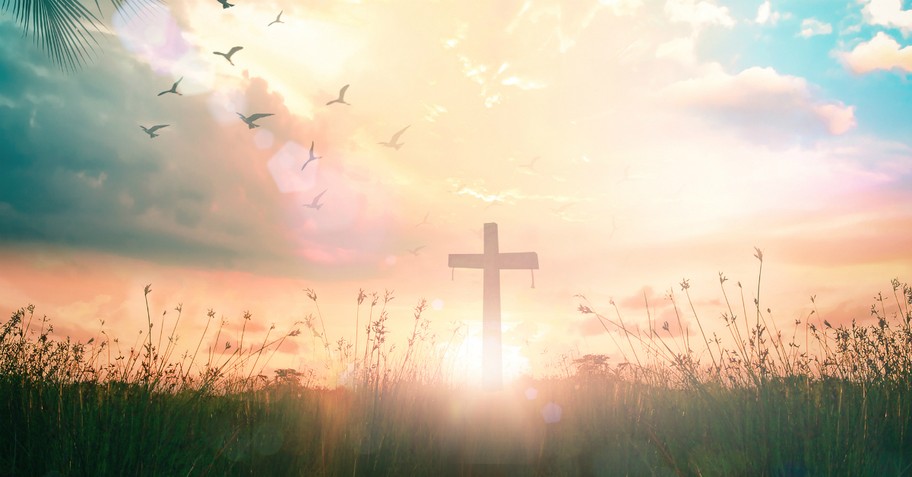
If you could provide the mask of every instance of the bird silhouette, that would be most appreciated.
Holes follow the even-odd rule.
[[[426,247],[423,245],[422,245],[409,250],[407,251],[410,253],[415,256],[418,256],[420,250]]]
[[[558,207],[553,209],[554,213],[559,215],[565,212],[569,208],[575,205],[575,203],[573,202],[568,202]]]
[[[254,129],[252,128],[260,127],[260,125],[254,123],[256,120],[273,115],[273,113],[259,113],[253,114],[248,117],[238,112],[237,111],[238,116],[247,124],[249,129]]]
[[[172,94],[183,95],[177,91],[177,88],[180,82],[182,81],[183,77],[181,77],[177,82],[173,83],[172,87],[169,89],[161,92],[156,96],[161,96],[168,93],[174,93]]]
[[[535,164],[540,158],[540,156],[537,156],[531,159],[531,161],[527,164],[522,164],[518,166],[522,169],[523,169],[527,170],[531,172],[534,172],[534,168]]]
[[[323,156],[315,156],[314,153],[314,142],[313,140],[309,151],[309,158],[304,164],[301,169],[303,171],[306,166],[311,162],[315,160],[319,159]]]
[[[330,105],[334,103],[339,103],[343,104],[350,105],[350,103],[347,103],[344,99],[346,92],[350,85],[348,84],[347,84],[340,89],[338,98],[330,101],[326,103],[326,105]]]
[[[429,216],[429,210],[425,215],[421,222],[420,222],[414,226],[417,227],[418,227],[422,225],[429,224],[428,220]]]
[[[277,15],[277,16],[275,20],[269,23],[267,26],[271,26],[272,24],[279,23],[284,23],[284,22],[280,20],[283,10]]]
[[[379,142],[378,144],[389,147],[399,150],[404,143],[399,143],[398,140],[403,133],[411,126],[409,125],[395,133],[388,142]]]
[[[319,202],[320,198],[325,194],[328,189],[327,189],[322,192],[313,198],[312,202],[308,204],[304,204],[303,203],[304,207],[312,208],[318,210],[322,207],[323,204]]]
[[[231,4],[226,0],[217,0],[218,2],[218,3],[222,4],[224,10],[225,9],[235,6],[233,5],[235,4]]]
[[[156,125],[149,128],[147,128],[144,126],[140,125],[140,127],[145,133],[149,134],[150,138],[150,139],[159,136],[156,132],[157,131],[161,129],[170,126],[166,124],[162,125]]]
[[[219,55],[225,57],[226,60],[233,66],[234,66],[234,64],[231,58],[236,52],[244,48],[241,46],[235,46],[230,49],[228,53],[216,52],[214,50],[213,54]]]

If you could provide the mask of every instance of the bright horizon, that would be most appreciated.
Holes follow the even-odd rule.
[[[0,17],[0,152],[0,313],[6,316],[31,303],[52,320],[57,334],[86,342],[103,329],[130,344],[147,324],[143,288],[151,283],[150,306],[153,319],[183,303],[181,340],[195,345],[211,308],[226,320],[233,340],[247,310],[254,315],[248,331],[287,330],[318,310],[303,290],[314,289],[330,340],[354,340],[358,292],[396,291],[390,309],[391,340],[402,340],[412,330],[412,310],[422,298],[439,343],[460,327],[467,336],[461,352],[470,375],[481,328],[482,271],[447,268],[448,254],[483,252],[482,224],[498,223],[500,252],[537,252],[540,268],[532,275],[523,269],[500,272],[505,374],[551,373],[563,355],[608,354],[618,363],[616,346],[597,320],[576,310],[582,294],[597,311],[610,316],[616,303],[629,326],[648,327],[646,303],[653,323],[677,322],[666,293],[671,289],[693,339],[696,322],[679,284],[686,278],[700,323],[727,337],[720,315],[727,310],[718,281],[722,271],[736,312],[740,309],[740,281],[750,317],[760,265],[754,247],[764,252],[760,300],[784,334],[817,307],[813,320],[839,324],[868,319],[877,292],[885,294],[887,314],[895,310],[890,280],[912,281],[912,128],[906,105],[912,104],[912,1],[846,0],[834,8],[834,2],[686,0],[508,1],[482,6],[450,1],[241,2],[226,10],[213,0],[174,1],[133,16],[108,11],[99,54],[79,72],[63,73],[4,15]],[[306,332],[283,346],[272,365],[299,369],[320,352]],[[236,114],[272,113],[250,130]],[[168,123],[153,139],[139,128]],[[404,128],[398,149],[381,145]],[[229,62],[215,54],[242,45]],[[346,84],[345,104],[329,104]],[[157,95],[182,78],[176,94]],[[303,207],[324,191],[320,208]],[[317,159],[303,167],[312,141]],[[362,346],[366,306],[358,314]]]

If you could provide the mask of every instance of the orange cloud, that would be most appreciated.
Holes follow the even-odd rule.
[[[844,64],[855,73],[862,74],[877,70],[896,70],[912,72],[912,46],[901,47],[899,43],[884,32],[879,32],[870,41],[861,43],[849,52],[842,52],[838,54]]]

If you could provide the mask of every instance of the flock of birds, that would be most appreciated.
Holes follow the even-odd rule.
[[[247,115],[238,112],[236,113],[250,130],[261,126],[256,121],[274,115],[273,113],[256,113]],[[378,144],[398,150],[405,144],[400,141],[400,136],[411,126],[409,125],[398,131],[387,141],[378,142]],[[230,65],[235,66],[231,57],[243,49],[243,46],[234,46],[226,52],[213,51],[212,53],[223,57]],[[341,87],[337,97],[327,102],[326,106],[336,104],[351,105],[344,99],[350,85],[347,84]],[[159,136],[158,131],[171,125],[169,124],[159,124],[149,127],[140,124],[141,129],[152,139]],[[304,204],[304,207],[318,210],[324,205],[320,201],[328,189],[314,197],[310,203]],[[185,78],[181,77],[168,89],[156,94],[160,97],[167,94],[183,95],[178,90],[180,83]],[[321,158],[323,156],[316,156],[314,152],[314,143],[312,140],[309,152],[309,156],[302,166],[302,171],[312,162]],[[284,10],[281,10],[273,21],[267,24],[268,27],[278,23],[284,23],[281,19]],[[216,0],[225,9],[235,6],[226,0]],[[409,251],[415,255],[421,247]]]

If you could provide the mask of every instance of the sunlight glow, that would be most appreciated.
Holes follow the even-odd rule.
[[[137,0],[130,0],[123,5],[112,15],[112,25],[119,39],[126,49],[148,64],[155,71],[166,76],[170,81],[175,81],[182,77],[181,94],[194,95],[211,92],[214,84],[214,72],[200,57],[199,49],[190,43],[167,6],[159,3],[136,5]],[[143,15],[135,14],[141,10]]]
[[[454,370],[453,377],[457,380],[464,378],[467,384],[471,386],[481,385],[483,373],[482,350],[482,332],[481,324],[472,323],[469,327],[468,336],[462,341],[455,354],[457,358],[457,366]],[[503,383],[507,384],[516,380],[529,371],[530,367],[528,359],[523,354],[520,346],[503,343],[502,348],[503,374]]]

